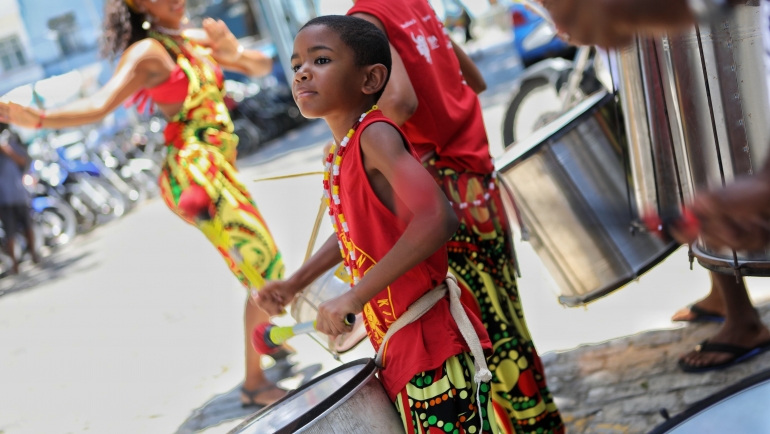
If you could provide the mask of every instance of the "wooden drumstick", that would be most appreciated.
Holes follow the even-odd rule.
[[[317,331],[316,326],[316,321],[311,321],[300,323],[293,326],[275,326],[269,323],[263,323],[255,327],[252,336],[252,343],[255,349],[258,353],[268,355],[274,353],[284,342],[293,337],[298,335],[311,333]],[[344,323],[348,326],[353,326],[356,321],[356,316],[350,313],[345,316]]]

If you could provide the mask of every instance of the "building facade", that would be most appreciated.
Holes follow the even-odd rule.
[[[35,62],[43,68],[47,77],[58,75],[95,63],[99,61],[99,42],[104,11],[104,0],[17,0],[20,13],[29,38],[31,48]]]
[[[4,94],[14,88],[45,77],[44,69],[36,62],[30,36],[26,30],[17,0],[0,0],[0,49],[0,95]]]

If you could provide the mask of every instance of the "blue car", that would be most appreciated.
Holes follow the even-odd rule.
[[[576,49],[558,37],[553,27],[541,17],[521,3],[514,3],[509,7],[514,33],[514,44],[524,65],[529,66],[543,59],[554,57],[564,57],[572,59]]]

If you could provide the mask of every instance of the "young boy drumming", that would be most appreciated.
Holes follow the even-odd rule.
[[[463,291],[463,300],[476,313],[486,328],[495,349],[489,366],[493,373],[492,394],[499,428],[503,434],[564,434],[564,425],[547,385],[544,369],[529,333],[517,287],[509,221],[502,204],[500,189],[489,152],[489,143],[477,94],[485,90],[486,83],[471,59],[448,37],[427,0],[353,0],[355,4],[347,14],[372,22],[388,35],[393,61],[392,75],[379,105],[386,116],[396,121],[452,204],[461,226],[447,245],[450,269]]]
[[[387,36],[371,23],[354,17],[328,16],[310,20],[296,36],[292,61],[294,71],[293,94],[304,117],[323,118],[331,128],[336,144],[328,154],[324,185],[335,233],[289,280],[269,282],[260,292],[257,304],[275,316],[302,289],[342,260],[354,281],[350,292],[320,306],[316,328],[332,337],[352,330],[343,322],[346,314],[363,312],[369,338],[378,353],[381,382],[400,413],[406,433],[498,433],[494,418],[490,418],[489,373],[483,352],[492,348],[481,322],[459,302],[460,291],[455,282],[447,277],[448,265],[445,244],[458,227],[458,221],[448,201],[429,173],[423,168],[414,151],[397,126],[374,107],[388,82],[392,62]]]

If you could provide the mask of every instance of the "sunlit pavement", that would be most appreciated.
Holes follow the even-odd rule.
[[[245,294],[215,251],[197,230],[182,223],[156,199],[128,216],[79,239],[51,261],[62,265],[55,273],[33,269],[15,280],[2,280],[0,302],[0,434],[115,433],[175,433],[188,417],[212,398],[235,388],[243,378],[243,340],[241,318]],[[689,271],[685,251],[680,251],[636,282],[585,309],[565,309],[556,302],[555,286],[529,244],[517,244],[523,275],[519,286],[529,326],[541,353],[572,348],[583,343],[599,342],[652,329],[673,327],[668,318],[675,310],[706,294],[708,287],[707,274],[701,268]],[[258,178],[320,169],[321,148],[327,135],[324,124],[316,122],[267,147],[260,155],[246,158],[241,165],[243,180],[250,187],[285,256],[288,270],[295,271],[301,262],[320,198],[320,176],[253,183]],[[293,357],[298,370],[320,364],[323,371],[340,366],[315,343],[299,337],[292,342],[299,352]],[[504,111],[503,96],[486,104],[485,118],[495,156],[501,154],[500,127]],[[770,295],[768,280],[748,279],[754,297],[760,300]],[[364,344],[342,360],[371,356],[371,348]],[[209,429],[205,433],[223,433],[238,423],[237,419]],[[281,384],[292,387],[304,379],[300,375]],[[37,286],[23,285],[23,278],[36,277]],[[324,225],[322,237],[328,236],[332,229]]]

